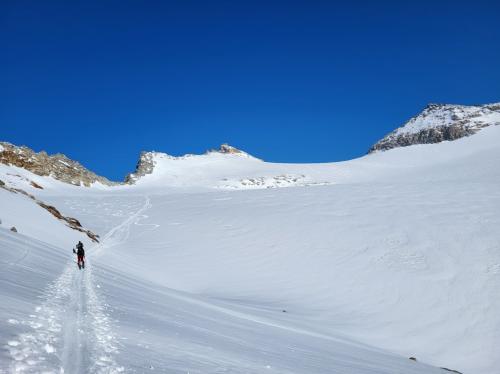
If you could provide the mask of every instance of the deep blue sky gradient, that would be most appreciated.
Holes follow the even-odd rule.
[[[107,0],[89,1],[42,1],[4,0],[0,5],[0,139],[51,153],[62,152],[93,170],[112,179],[120,179],[134,168],[140,150],[157,150],[171,154],[200,153],[225,141],[268,161],[285,162],[319,162],[343,160],[363,155],[371,144],[418,112],[429,102],[473,104],[500,101],[500,1],[443,2],[363,1],[148,1]]]

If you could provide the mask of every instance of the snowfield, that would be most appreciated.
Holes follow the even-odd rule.
[[[474,135],[451,142],[398,148],[345,162],[324,164],[272,164],[245,155],[212,153],[178,158],[154,153],[155,171],[138,179],[135,185],[75,187],[13,167],[0,165],[0,178],[7,186],[20,188],[53,205],[101,236],[100,244],[92,244],[87,237],[65,226],[25,196],[0,189],[0,372],[37,373],[146,373],[446,373],[441,366],[467,373],[497,374],[500,331],[500,126],[490,126]],[[81,239],[87,247],[87,268],[79,272],[70,249]],[[34,189],[30,180],[44,188]],[[14,225],[19,233],[8,231]]]

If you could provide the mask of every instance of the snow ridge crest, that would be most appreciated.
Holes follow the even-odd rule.
[[[220,155],[234,157],[251,158],[255,159],[253,156],[241,150],[226,143],[224,143],[217,149],[211,149],[200,155],[196,154],[186,154],[182,156],[173,156],[165,153],[153,151],[142,151],[136,166],[136,170],[125,177],[125,184],[133,184],[143,177],[154,172],[155,167],[158,163],[159,160],[183,160],[197,158],[210,157]]]

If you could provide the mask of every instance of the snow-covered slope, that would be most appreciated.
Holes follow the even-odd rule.
[[[316,326],[331,334],[340,333],[405,356],[414,355],[435,365],[452,366],[467,372],[495,372],[495,348],[499,342],[500,304],[495,296],[500,289],[498,276],[500,239],[497,228],[500,223],[499,161],[500,128],[494,127],[469,138],[439,145],[424,145],[401,149],[366,157],[352,164],[352,173],[348,178],[340,174],[336,185],[310,188],[251,191],[243,193],[180,193],[150,197],[143,217],[127,233],[126,243],[101,253],[103,260],[158,284],[228,302],[247,304],[251,308],[285,309],[310,330]],[[361,168],[367,173],[374,164],[370,182],[357,182],[355,177]]]
[[[370,373],[443,373],[443,371],[334,335],[326,334],[319,329],[300,328],[301,316],[290,316],[269,306],[252,307],[219,301],[209,298],[177,291],[146,282],[119,269],[111,269],[95,257],[83,272],[77,271],[73,262],[59,249],[0,230],[1,282],[0,330],[3,348],[0,352],[0,372],[18,373],[62,372],[81,373],[119,373],[123,372],[200,373],[220,372],[243,373],[321,373],[329,372]]]
[[[500,343],[500,237],[497,230],[500,225],[500,126],[489,126],[469,137],[438,144],[423,144],[374,153],[352,161],[326,164],[274,164],[232,153],[212,152],[204,155],[175,158],[159,153],[151,154],[152,170],[137,177],[132,185],[76,187],[11,166],[0,165],[0,178],[9,186],[23,189],[58,208],[63,214],[78,218],[83,226],[101,235],[101,243],[88,248],[88,268],[80,273],[67,254],[79,236],[43,211],[22,196],[0,189],[0,218],[8,224],[0,226],[0,298],[7,301],[0,306],[0,371],[39,372],[40,368],[75,373],[92,372],[259,373],[446,373],[435,367],[444,366],[466,373],[498,373],[496,348]],[[16,234],[8,231],[8,225],[19,224],[26,215],[31,221]],[[296,188],[268,189],[285,184]]]

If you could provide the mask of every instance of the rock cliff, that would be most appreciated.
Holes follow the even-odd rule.
[[[394,148],[408,146],[416,144],[438,143],[444,141],[450,141],[474,134],[485,127],[493,125],[500,125],[500,103],[472,106],[441,104],[430,104],[418,115],[412,118],[401,127],[395,130],[386,136],[370,148],[369,153],[376,151],[382,151]]]

